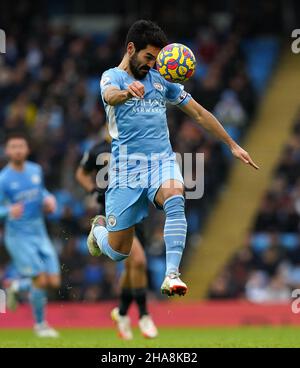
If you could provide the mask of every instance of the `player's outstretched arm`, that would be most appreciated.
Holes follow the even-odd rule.
[[[78,182],[87,192],[91,192],[95,187],[95,184],[90,173],[86,172],[83,167],[79,166],[76,171],[75,177]]]
[[[114,106],[125,102],[129,99],[133,97],[140,98],[144,98],[144,92],[145,94],[144,86],[143,84],[137,81],[135,81],[128,85],[128,86],[126,90],[121,90],[116,87],[112,86],[106,88],[103,94],[104,99],[108,105]]]
[[[215,135],[219,139],[228,145],[233,155],[245,163],[250,165],[256,169],[260,168],[254,163],[249,154],[234,141],[227,133],[223,127],[217,119],[208,111],[202,106],[193,99],[191,99],[185,106],[180,106],[181,110],[195,120],[208,131]]]

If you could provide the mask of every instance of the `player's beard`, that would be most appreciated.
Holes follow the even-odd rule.
[[[11,158],[9,159],[10,165],[11,163],[14,167],[19,168],[23,167],[24,164],[26,160],[26,158],[22,157],[23,158],[17,157],[13,157],[15,158]]]
[[[134,53],[130,59],[129,60],[129,64],[130,70],[134,77],[139,80],[144,79],[148,73],[150,69],[147,65],[142,65],[138,62],[137,53]]]

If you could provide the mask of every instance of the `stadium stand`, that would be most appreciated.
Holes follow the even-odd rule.
[[[245,298],[250,301],[259,303],[268,302],[286,302],[290,300],[292,290],[300,287],[300,252],[299,229],[300,218],[299,199],[299,165],[300,143],[299,135],[300,131],[300,115],[299,110],[294,120],[292,131],[283,148],[275,168],[268,188],[264,194],[253,222],[252,227],[245,240],[244,244],[232,258],[212,284],[209,293],[211,299]]]

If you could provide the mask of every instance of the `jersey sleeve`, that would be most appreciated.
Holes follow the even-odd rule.
[[[0,218],[2,218],[7,216],[9,212],[9,206],[7,205],[6,204],[4,191],[3,184],[2,180],[0,178]]]
[[[185,91],[183,85],[182,85],[178,83],[172,83],[165,80],[166,94],[166,100],[170,103],[174,105],[180,105],[182,106],[186,104],[190,101],[191,97],[189,93]]]
[[[103,73],[100,82],[100,87],[102,98],[104,92],[107,88],[112,86],[117,88],[120,89],[121,89],[120,78],[118,74],[112,69],[109,69]]]

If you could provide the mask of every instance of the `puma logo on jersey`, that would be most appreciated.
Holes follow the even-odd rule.
[[[110,78],[109,77],[105,77],[101,80],[100,84],[102,88],[103,87],[108,84],[109,84],[110,80]]]

